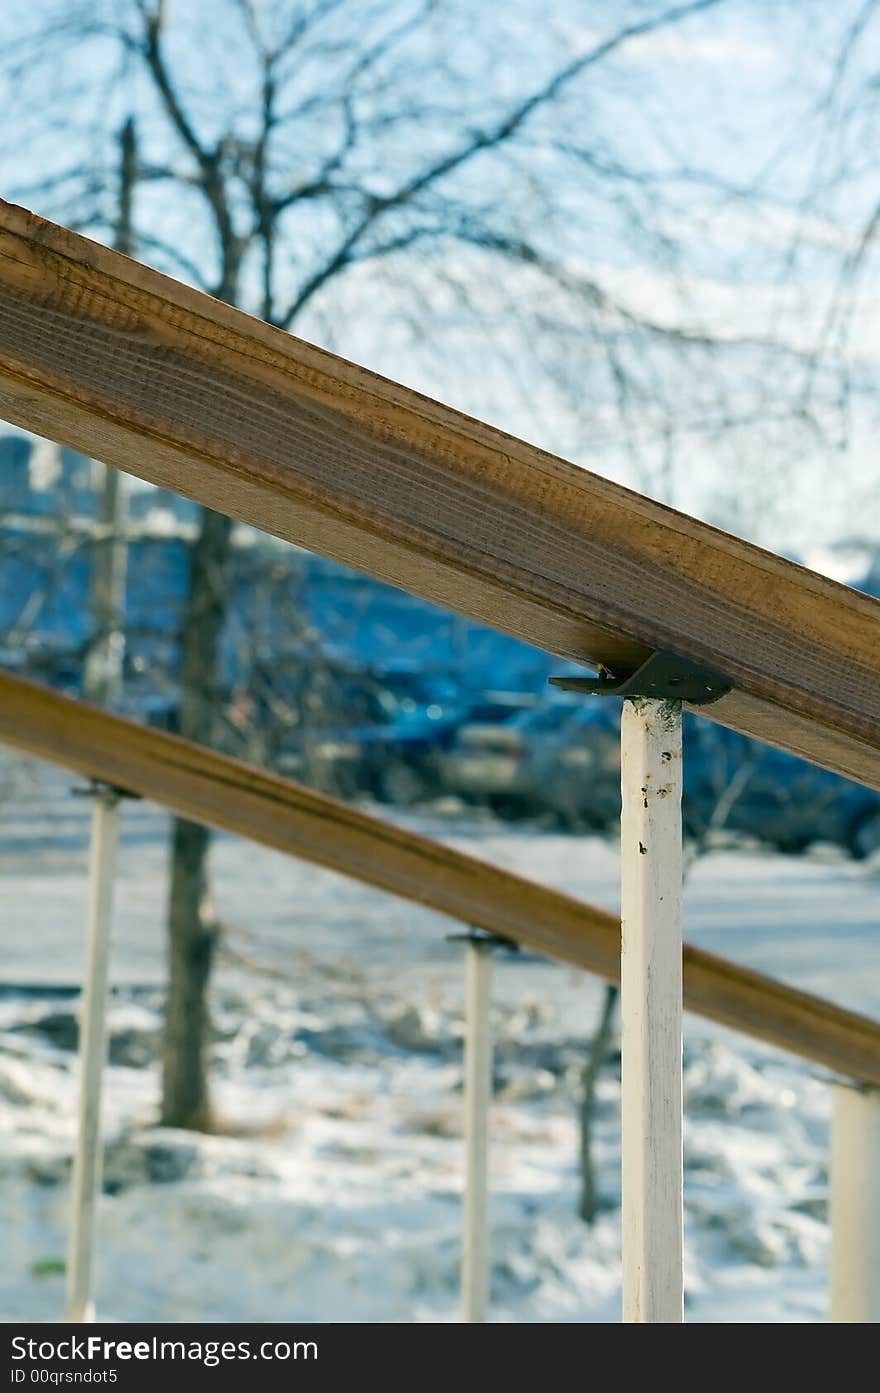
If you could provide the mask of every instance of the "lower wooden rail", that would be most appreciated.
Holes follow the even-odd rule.
[[[334,870],[596,974],[610,981],[620,978],[620,928],[617,916],[382,820],[288,780],[168,734],[144,727],[9,674],[0,673],[0,742],[111,786],[136,793],[195,821],[243,836],[266,846]],[[696,948],[684,946],[684,1002],[687,1009],[859,1081],[880,1086],[880,1024]]]

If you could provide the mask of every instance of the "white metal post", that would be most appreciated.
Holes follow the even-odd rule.
[[[80,1082],[77,1139],[73,1166],[67,1274],[67,1320],[83,1323],[94,1319],[93,1278],[96,1212],[101,1176],[100,1114],[102,1078],[105,1061],[105,1031],[112,902],[119,820],[119,795],[114,789],[96,789],[92,822],[85,974],[80,1032]]]
[[[840,1084],[833,1089],[834,1100],[830,1175],[831,1277],[830,1320],[843,1323],[880,1323],[880,1090]]]
[[[621,909],[622,931],[621,994],[622,1046],[622,1253],[623,1315],[624,1322],[681,1322],[683,1318],[682,1237],[682,942],[681,919],[682,849],[681,814],[682,750],[680,702],[636,698],[624,701],[621,722],[622,817],[621,822]]]
[[[466,1155],[461,1276],[461,1298],[462,1320],[467,1323],[479,1323],[485,1320],[488,1308],[490,1263],[488,1209],[488,1120],[492,1081],[492,1045],[489,1019],[493,940],[470,936],[467,941],[465,1072],[465,1139]]]

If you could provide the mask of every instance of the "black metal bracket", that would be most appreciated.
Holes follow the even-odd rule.
[[[730,678],[719,672],[665,651],[656,651],[633,673],[621,675],[601,667],[597,678],[550,677],[550,684],[560,689],[593,695],[682,701],[695,706],[709,705],[730,692],[733,684]]]
[[[503,948],[509,951],[519,953],[521,949],[519,944],[507,938],[474,928],[464,932],[447,935],[447,941],[452,943],[463,942],[490,949]]]
[[[143,795],[99,780],[91,780],[87,786],[73,786],[70,791],[73,797],[90,798],[95,798],[111,794],[120,799],[141,800]]]

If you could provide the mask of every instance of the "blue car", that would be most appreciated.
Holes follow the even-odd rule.
[[[880,848],[880,797],[876,792],[767,746],[686,713],[684,723],[684,813],[686,830],[693,836],[703,835],[714,826],[745,832],[786,851],[801,851],[813,841],[821,840],[841,845],[861,860]]]
[[[683,817],[686,836],[699,839],[714,829],[745,833],[786,851],[798,851],[820,839],[843,846],[856,858],[865,858],[880,848],[880,794],[691,714],[685,712]],[[619,706],[611,701],[586,698],[570,709],[560,708],[557,719],[543,726],[528,751],[528,766],[523,775],[533,808],[550,808],[564,826],[601,829],[611,827],[619,816]]]
[[[460,691],[454,700],[429,702],[414,709],[403,709],[389,723],[356,732],[359,748],[359,786],[383,801],[404,806],[443,792],[444,784],[443,757],[447,754],[463,723],[504,724],[521,709],[528,699],[513,693],[481,693],[469,695]]]

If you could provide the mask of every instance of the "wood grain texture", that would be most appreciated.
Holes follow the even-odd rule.
[[[620,928],[617,916],[378,819],[299,785],[168,734],[147,728],[0,671],[0,742],[75,772],[133,791],[186,817],[339,872],[579,967],[609,980],[619,980]],[[850,1077],[880,1085],[880,1024],[687,945],[684,950],[684,999],[688,1009]]]
[[[708,711],[709,717],[880,789],[880,603],[697,522],[322,351],[14,206],[0,203],[0,415],[142,477],[495,626],[562,657],[626,668],[660,646],[720,669],[732,678],[736,690]]]

